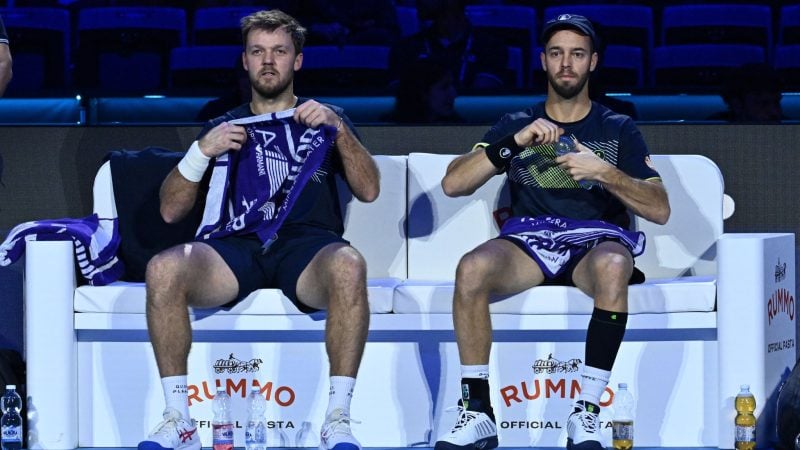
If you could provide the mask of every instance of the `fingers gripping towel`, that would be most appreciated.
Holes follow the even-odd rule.
[[[314,129],[295,122],[293,118],[294,109],[235,120],[228,123],[245,126],[247,137],[241,149],[229,151],[216,159],[209,186],[203,218],[197,234],[199,240],[251,233],[256,233],[265,245],[271,242],[306,183],[320,166],[335,138],[336,129],[327,125]]]
[[[12,229],[0,247],[0,266],[7,266],[18,260],[24,252],[27,241],[56,241],[73,240],[77,262],[83,277],[93,285],[106,285],[120,278],[124,271],[124,266],[116,256],[120,241],[117,218],[100,218],[95,214],[87,217],[75,219],[60,219],[25,222]]]

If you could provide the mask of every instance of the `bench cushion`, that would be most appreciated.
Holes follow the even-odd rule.
[[[138,282],[116,282],[106,286],[82,286],[76,289],[74,303],[75,311],[79,313],[100,313],[145,314],[145,284]],[[215,309],[215,314],[286,315],[298,315],[303,314],[279,289],[261,289],[252,293],[231,309]],[[391,313],[394,288],[400,281],[395,278],[368,279],[368,297],[371,313]]]
[[[643,284],[631,286],[629,292],[629,314],[714,311],[716,292],[716,283],[713,277],[692,276],[673,279],[649,280]],[[511,296],[493,299],[490,308],[490,313],[513,314],[591,314],[593,309],[593,300],[574,287],[552,286],[539,286]],[[397,287],[393,309],[395,313],[452,313],[453,281],[406,281]]]

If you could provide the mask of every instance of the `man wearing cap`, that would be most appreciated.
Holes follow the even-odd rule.
[[[2,97],[6,88],[12,77],[12,59],[10,50],[8,37],[1,16],[0,19],[0,97]]]
[[[464,255],[457,266],[453,306],[454,324],[461,363],[461,390],[456,425],[436,442],[436,450],[490,449],[498,445],[494,414],[489,400],[488,367],[492,332],[488,305],[490,295],[511,295],[542,284],[575,286],[595,301],[587,332],[580,393],[566,422],[568,449],[602,449],[598,416],[600,397],[607,384],[626,328],[628,284],[643,282],[644,275],[634,268],[633,258],[644,251],[645,236],[629,230],[628,211],[661,225],[668,221],[670,210],[666,191],[650,159],[644,140],[631,119],[590,100],[587,80],[597,64],[597,39],[591,22],[583,16],[563,14],[547,22],[543,27],[541,63],[549,81],[546,100],[525,110],[504,115],[469,152],[456,158],[449,166],[441,185],[448,196],[468,196],[493,176],[503,173],[508,177],[513,215],[503,223],[499,236],[484,243]],[[560,146],[575,149],[565,154],[557,151]]]

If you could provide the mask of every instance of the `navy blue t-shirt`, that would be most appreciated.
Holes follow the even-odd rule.
[[[512,212],[514,216],[535,216],[550,215],[585,220],[602,220],[626,228],[630,225],[626,207],[614,196],[599,185],[585,190],[554,162],[555,152],[553,144],[530,146],[512,159],[507,171],[510,188]],[[544,118],[563,128],[566,136],[574,137],[600,157],[631,177],[641,179],[660,178],[651,163],[648,150],[641,134],[631,119],[627,116],[616,113],[593,101],[588,115],[579,121],[571,123],[560,123],[547,116],[543,101],[536,105],[523,111],[504,115],[484,136],[483,143],[490,144],[518,131],[539,118]]]
[[[3,22],[1,16],[0,19],[0,43],[8,44],[9,43],[7,33]]]
[[[334,145],[328,152],[320,167],[309,180],[289,212],[280,230],[288,230],[293,228],[307,226],[329,230],[340,236],[343,234],[343,217],[339,201],[336,179],[336,175],[343,172],[341,160],[338,150]],[[214,127],[223,122],[236,119],[254,116],[248,102],[208,122],[198,136],[198,140]],[[343,122],[358,136],[351,121],[344,113],[342,108],[333,105],[325,104],[343,118]],[[309,100],[305,98],[299,98],[297,106]]]

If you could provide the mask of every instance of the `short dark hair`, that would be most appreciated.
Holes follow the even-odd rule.
[[[241,19],[242,44],[246,46],[248,33],[252,30],[257,29],[272,32],[282,27],[290,34],[296,53],[301,53],[303,49],[306,37],[307,31],[295,18],[277,9],[259,11],[246,16]]]

